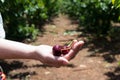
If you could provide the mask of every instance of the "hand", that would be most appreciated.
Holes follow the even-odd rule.
[[[44,45],[37,46],[36,49],[35,53],[37,53],[36,59],[41,61],[42,63],[53,66],[58,67],[63,66],[69,64],[69,60],[73,59],[76,55],[84,43],[85,42],[81,41],[74,40],[72,46],[72,47],[69,53],[63,56],[55,56],[53,55],[52,46]]]
[[[69,63],[67,59],[63,57],[54,56],[52,52],[52,46],[44,45],[39,45],[41,46],[37,46],[35,52],[37,55],[36,54],[36,59],[41,61],[43,63],[51,66],[58,67],[65,65],[67,65]],[[34,55],[33,54],[33,56],[34,56]]]

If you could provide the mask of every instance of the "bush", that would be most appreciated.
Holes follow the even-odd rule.
[[[78,20],[79,20],[80,24],[80,26],[83,26],[84,27],[84,31],[85,33],[89,33],[94,36],[97,37],[103,37],[107,36],[109,32],[111,29],[111,21],[116,21],[114,22],[118,21],[119,14],[120,14],[118,9],[112,7],[112,5],[111,0],[66,0],[66,2],[64,2],[64,9],[68,9],[63,11],[65,11],[65,13],[66,13]]]
[[[120,8],[120,0],[112,0],[113,7],[118,8]]]
[[[42,27],[41,26],[44,22],[54,15],[56,15],[59,9],[58,8],[60,7],[56,6],[56,5],[59,0],[56,1],[56,0],[28,0],[0,0],[0,12],[1,12],[3,17],[4,23],[6,27],[7,38],[16,40],[26,38],[28,38],[28,37],[33,39],[35,38],[31,38],[34,36],[26,36],[26,34],[34,34],[35,30],[36,32],[36,28],[37,28],[41,30]],[[30,28],[33,31],[29,31]],[[35,34],[38,34],[38,30]],[[31,27],[33,25],[36,27]],[[26,31],[27,29],[28,29],[28,31]],[[22,38],[21,37],[22,35]]]
[[[113,29],[111,25],[111,21],[116,22],[118,21],[120,13],[119,8],[118,10],[119,5],[117,1],[120,1],[118,0],[80,0],[42,0],[12,0],[14,1],[6,0],[0,0],[0,11],[2,14],[4,20],[4,24],[8,27],[6,27],[7,38],[13,39],[13,37],[17,39],[18,39],[22,38],[18,36],[18,32],[19,34],[21,33],[24,38],[29,37],[25,35],[27,34],[23,34],[26,29],[26,27],[28,28],[32,26],[32,25],[36,26],[33,28],[36,29],[37,28],[41,30],[42,27],[41,26],[45,21],[50,19],[51,17],[60,13],[61,12],[65,13],[73,17],[79,21],[80,25],[84,27],[84,32],[87,33],[91,34],[92,36],[99,37],[105,37],[112,34],[109,32],[112,32],[116,30],[110,30]],[[18,29],[23,28],[24,26],[23,32]],[[113,7],[113,3],[114,5],[116,7]],[[21,26],[23,27],[20,27]]]
[[[36,40],[37,36],[39,32],[39,29],[35,28],[35,25],[34,24],[30,26],[25,25],[27,26],[25,26],[19,25],[18,28],[12,28],[17,30],[18,31],[12,32],[13,31],[8,32],[7,38],[10,39],[18,41],[24,41],[22,40],[32,41]],[[11,36],[11,34],[12,34],[12,35]]]

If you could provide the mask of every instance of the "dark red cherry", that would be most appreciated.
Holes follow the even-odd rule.
[[[70,50],[70,47],[66,46],[56,45],[54,46],[53,47],[53,53],[55,56],[59,56],[67,54]]]
[[[67,54],[70,50],[70,47],[66,46],[63,46],[63,49],[62,47],[61,51],[63,55]]]
[[[56,46],[53,46],[53,54],[56,56],[61,56],[61,50],[62,46],[58,45],[54,45]]]

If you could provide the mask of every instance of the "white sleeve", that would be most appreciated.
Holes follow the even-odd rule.
[[[0,38],[5,38],[5,32],[3,27],[3,23],[1,13],[0,14]]]

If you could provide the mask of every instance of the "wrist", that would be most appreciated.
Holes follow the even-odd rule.
[[[36,59],[36,46],[30,45],[29,46],[29,51],[27,53],[27,58],[30,59]]]
[[[31,50],[29,58],[30,56],[31,59],[38,60],[39,60],[40,56],[40,54],[37,54],[41,52],[38,52],[38,46],[31,46]]]

